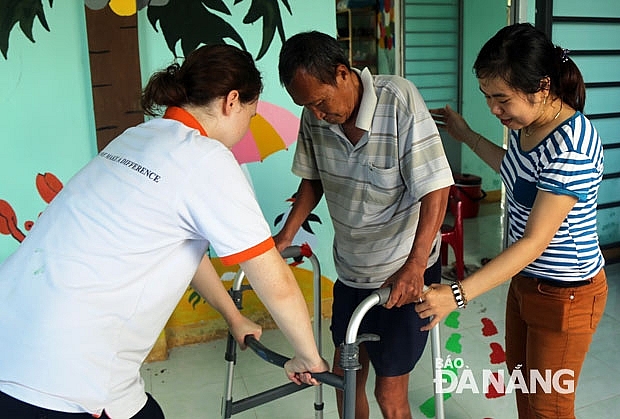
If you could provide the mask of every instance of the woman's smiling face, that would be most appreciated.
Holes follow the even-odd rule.
[[[543,102],[546,92],[542,90],[534,94],[528,94],[510,87],[502,78],[484,78],[478,79],[480,90],[485,97],[491,113],[497,117],[503,125],[511,129],[516,130],[526,127],[539,118],[543,111]]]

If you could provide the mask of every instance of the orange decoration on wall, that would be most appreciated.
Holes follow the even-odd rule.
[[[13,208],[8,201],[0,199],[0,234],[9,235],[20,243],[24,240],[26,236],[18,226],[17,217]],[[53,174],[48,172],[43,174],[37,174],[35,181],[36,187],[41,197],[46,203],[50,203],[63,187],[62,182]],[[24,223],[24,230],[29,231],[35,223],[30,220]]]

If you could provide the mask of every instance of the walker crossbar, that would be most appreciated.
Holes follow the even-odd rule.
[[[221,413],[223,418],[228,419],[233,415],[304,389],[310,386],[304,384],[300,385],[290,382],[247,397],[233,402],[232,393],[237,343],[230,333],[228,334],[225,358],[227,365],[227,372],[225,386],[225,393],[222,399]],[[301,246],[291,246],[282,251],[281,255],[284,259],[304,257],[312,263],[313,279],[314,315],[313,324],[316,346],[322,354],[321,329],[322,312],[321,307],[321,275],[318,260],[308,245]],[[245,275],[243,271],[239,270],[234,277],[232,286],[229,292],[238,309],[242,310],[242,300],[243,292],[252,289],[250,285],[242,284]],[[322,385],[315,386],[315,400],[314,404],[315,414],[315,419],[323,419],[323,402]]]
[[[357,337],[358,329],[363,317],[372,307],[385,303],[389,297],[390,288],[383,288],[375,291],[359,304],[353,314],[348,326],[345,342],[341,346],[341,353],[340,366],[344,371],[344,377],[329,373],[315,373],[311,375],[321,382],[343,390],[343,419],[353,419],[355,415],[355,401],[356,371],[360,369],[359,358],[359,344],[365,341],[380,339],[377,335],[367,334]],[[267,348],[250,335],[245,337],[245,344],[257,353],[261,358],[281,368],[290,359]]]
[[[252,335],[245,336],[245,344],[255,352],[259,357],[272,364],[284,368],[284,364],[291,359],[271,350],[262,344]],[[321,382],[342,390],[344,386],[343,378],[335,374],[328,372],[324,372],[320,373],[311,373],[311,376]]]
[[[311,386],[304,384],[300,385],[290,382],[280,386],[272,388],[236,401],[225,406],[225,417],[230,417],[235,414],[240,413],[253,408],[297,392]]]
[[[383,304],[389,296],[390,287],[375,291],[360,304],[353,314],[348,327],[346,341],[342,345],[341,367],[344,371],[344,378],[329,372],[321,373],[312,373],[312,376],[321,382],[343,390],[343,419],[355,419],[355,401],[356,371],[360,368],[358,356],[359,352],[359,344],[364,341],[380,339],[375,335],[367,334],[357,337],[357,331],[362,319],[366,312],[379,303]],[[263,359],[275,365],[282,367],[290,359],[267,348],[258,342],[254,336],[245,336],[245,343]]]

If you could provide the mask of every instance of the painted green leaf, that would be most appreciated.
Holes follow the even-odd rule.
[[[0,0],[0,50],[6,60],[8,56],[9,40],[10,33],[17,22],[22,31],[31,42],[35,42],[32,32],[35,17],[37,17],[42,26],[49,32],[50,30],[45,15],[41,0]],[[52,8],[53,0],[49,0],[50,7]]]

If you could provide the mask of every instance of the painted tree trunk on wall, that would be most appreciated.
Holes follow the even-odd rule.
[[[91,70],[92,89],[97,139],[97,148],[100,152],[107,144],[126,129],[144,121],[144,116],[140,106],[141,82],[137,26],[137,16],[120,16],[114,13],[108,6],[100,10],[92,10],[86,7],[86,15],[89,55]]]

